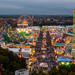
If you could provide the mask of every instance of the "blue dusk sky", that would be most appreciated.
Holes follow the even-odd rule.
[[[25,14],[40,15],[72,15],[73,14],[73,10],[75,7],[75,0],[0,0],[0,15],[14,15]]]

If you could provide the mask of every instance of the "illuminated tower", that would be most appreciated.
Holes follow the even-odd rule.
[[[73,43],[75,43],[75,8],[73,11],[73,32],[74,34],[73,39]]]
[[[75,57],[75,8],[73,11],[73,34],[74,32],[72,43],[72,56]]]
[[[73,11],[73,25],[75,25],[75,8]]]

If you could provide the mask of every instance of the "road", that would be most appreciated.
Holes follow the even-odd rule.
[[[43,31],[40,31],[39,37],[36,43],[36,48],[35,46],[36,52],[36,54],[35,55],[37,59],[37,62],[35,68],[36,66],[36,69],[40,68],[40,66],[42,63],[46,63],[46,67],[44,64],[44,67],[42,66],[45,70],[49,70],[50,69],[54,66],[56,66],[56,63],[54,51],[51,44],[51,37],[49,33],[49,31],[41,30]]]

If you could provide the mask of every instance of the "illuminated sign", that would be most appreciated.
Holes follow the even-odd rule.
[[[64,57],[58,56],[57,59],[58,57],[57,61],[72,61],[72,57]]]

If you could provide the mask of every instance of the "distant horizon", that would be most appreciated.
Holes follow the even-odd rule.
[[[73,16],[73,13],[72,15],[68,15],[64,14],[65,15],[61,14],[62,15],[58,14],[60,15],[56,15],[44,14],[0,14],[0,16],[19,16],[24,15],[37,16]]]

